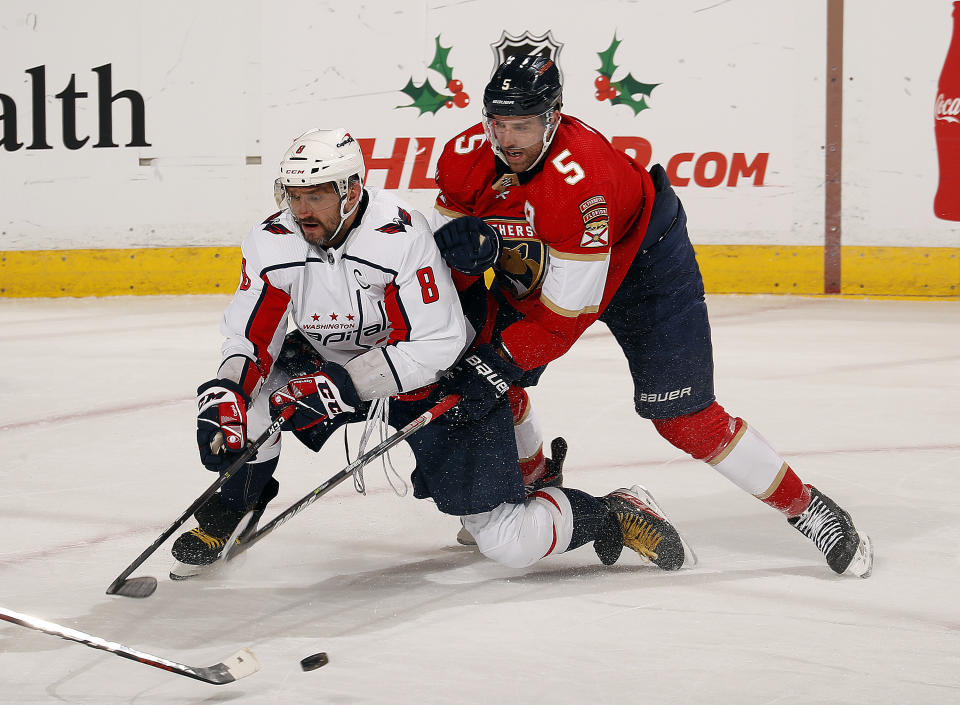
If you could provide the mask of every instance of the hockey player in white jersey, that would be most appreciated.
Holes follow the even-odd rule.
[[[279,410],[293,405],[296,411],[283,427],[315,451],[344,423],[365,421],[371,400],[390,398],[388,422],[399,428],[434,404],[441,394],[455,392],[463,398],[455,408],[407,439],[417,463],[411,477],[416,498],[432,498],[440,511],[460,517],[485,555],[509,566],[524,567],[547,555],[592,543],[603,563],[614,563],[625,544],[663,569],[679,569],[685,558],[683,543],[673,526],[639,497],[619,491],[601,499],[570,488],[544,487],[526,496],[502,370],[490,370],[465,353],[475,334],[465,318],[453,282],[424,217],[387,191],[363,188],[365,170],[361,149],[347,131],[312,129],[297,138],[284,155],[275,188],[280,209],[253,228],[243,242],[242,280],[224,315],[222,358],[216,377],[198,388],[197,437],[201,460],[210,471],[224,471]],[[279,432],[195,514],[199,524],[174,542],[172,579],[191,577],[216,561],[235,531],[250,532],[279,487],[274,477],[281,449]],[[288,335],[288,318],[295,329]]]

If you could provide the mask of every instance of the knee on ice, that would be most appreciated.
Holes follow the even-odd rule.
[[[513,568],[524,568],[534,564],[550,552],[560,552],[564,547],[556,547],[556,542],[553,521],[548,510],[537,502],[528,502],[521,504],[502,504],[491,511],[462,517],[463,525],[473,536],[481,553],[495,562]]]

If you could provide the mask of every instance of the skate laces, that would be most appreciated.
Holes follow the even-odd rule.
[[[623,490],[611,493],[610,497],[615,497],[621,502],[631,507],[635,507],[641,514],[636,514],[627,510],[622,506],[614,510],[614,514],[620,525],[623,536],[623,544],[649,560],[656,561],[659,557],[657,549],[664,538],[663,533],[656,528],[644,515],[649,514],[655,517],[660,518],[647,504],[630,492]]]
[[[208,547],[214,549],[223,547],[225,543],[224,539],[219,538],[211,535],[198,526],[191,530],[190,534],[194,535]]]
[[[623,534],[623,543],[627,546],[641,555],[653,561],[660,557],[656,551],[664,536],[650,524],[640,517],[620,511],[615,513]]]
[[[361,457],[372,434],[376,428],[379,432],[380,442],[385,441],[389,433],[389,397],[374,399],[368,411],[359,446],[357,450],[357,458]],[[402,497],[406,495],[408,491],[407,485],[393,465],[389,449],[380,455],[381,463],[388,483],[395,494]],[[358,493],[366,495],[365,481],[363,472],[366,462],[357,466],[353,471],[353,477],[355,489]],[[345,435],[346,452],[348,463],[355,462],[350,460],[349,446]]]
[[[844,532],[840,520],[833,511],[815,495],[809,507],[798,517],[794,526],[814,542],[817,547],[824,555],[828,554],[843,537]]]

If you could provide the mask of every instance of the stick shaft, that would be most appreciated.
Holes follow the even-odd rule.
[[[241,453],[239,457],[188,507],[180,514],[176,520],[147,547],[111,584],[106,590],[106,594],[115,594],[120,587],[133,571],[137,568],[165,541],[187,521],[192,514],[198,509],[257,453],[259,449],[275,432],[279,431],[283,423],[292,415],[294,410],[292,406],[284,409],[263,433]]]
[[[281,525],[352,475],[355,469],[364,465],[378,457],[398,444],[412,434],[422,428],[454,406],[460,399],[459,395],[452,394],[445,397],[439,402],[373,448],[363,454],[308,494],[289,507],[234,548],[225,559],[230,560],[247,550]]]
[[[0,607],[0,619],[5,621],[72,641],[150,666],[209,683],[220,684],[235,680],[235,678],[216,666],[196,668],[131,648],[122,644],[110,641],[73,629],[58,624]]]

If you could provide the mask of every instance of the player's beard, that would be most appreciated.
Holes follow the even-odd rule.
[[[515,147],[509,148],[504,146],[500,146],[505,156],[505,161],[514,173],[520,173],[532,167],[539,157],[543,147],[542,143],[539,142],[523,148]]]
[[[335,224],[328,224],[316,218],[310,217],[302,220],[297,219],[298,224],[305,240],[312,245],[324,247],[330,247],[337,244],[341,239],[343,231],[337,234],[336,239],[332,239],[340,222],[339,216]]]

